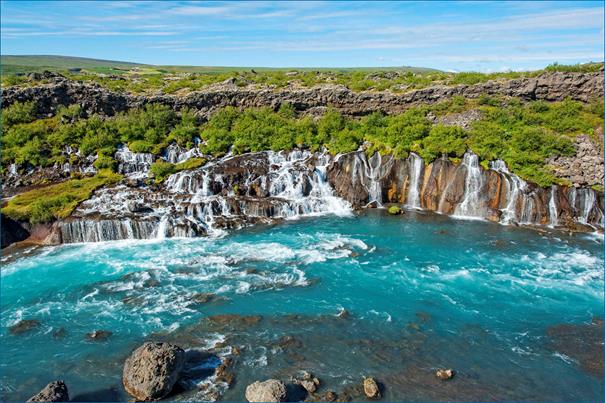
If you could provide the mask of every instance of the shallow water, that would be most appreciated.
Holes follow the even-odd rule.
[[[569,236],[558,232],[544,233],[478,221],[466,221],[411,211],[403,216],[387,216],[382,210],[351,217],[316,217],[245,229],[215,240],[206,238],[66,245],[3,258],[1,281],[2,400],[25,400],[53,379],[65,379],[73,400],[127,400],[121,385],[122,364],[128,353],[146,339],[172,340],[186,348],[213,348],[218,358],[205,363],[212,369],[224,357],[234,357],[235,383],[229,388],[203,373],[192,377],[192,384],[212,384],[177,396],[179,400],[213,399],[219,392],[224,400],[242,400],[246,384],[274,376],[286,381],[300,369],[309,370],[322,380],[322,388],[356,396],[352,387],[371,374],[384,384],[385,400],[475,400],[598,401],[603,399],[603,380],[584,371],[579,362],[551,348],[546,329],[562,323],[589,323],[603,312],[603,241],[587,235]],[[37,319],[41,326],[23,334],[13,335],[8,328],[22,319]],[[458,373],[451,382],[436,381],[432,371],[439,367],[453,367]],[[87,341],[86,333],[103,329],[114,333],[105,341]],[[218,317],[213,320],[203,319],[221,314],[258,315],[262,318]],[[204,302],[203,292],[215,294],[214,300]],[[351,314],[347,319],[336,316],[343,308]]]

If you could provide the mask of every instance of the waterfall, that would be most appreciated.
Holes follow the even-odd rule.
[[[278,218],[295,219],[302,216],[328,214],[351,215],[351,205],[335,195],[326,178],[327,166],[333,159],[327,154],[296,150],[290,153],[263,152],[238,156],[228,156],[193,170],[177,172],[166,179],[164,189],[160,191],[142,187],[131,188],[122,185],[96,192],[94,196],[80,205],[73,214],[73,220],[63,228],[65,242],[79,242],[139,238],[189,237],[203,235],[221,235],[225,233],[224,228],[233,228]]]
[[[187,150],[172,142],[165,150],[163,158],[168,162],[175,164],[183,162],[188,160],[191,158],[195,158],[202,157],[203,155],[200,150],[196,147]]]
[[[115,158],[118,162],[118,172],[133,178],[143,178],[147,177],[149,169],[154,160],[154,155],[150,153],[132,153],[126,145],[121,145],[115,154]]]
[[[96,242],[109,241],[127,239],[145,239],[152,238],[157,224],[152,221],[143,221],[127,219],[104,219],[100,220],[84,219],[77,219],[60,223],[60,230],[63,243]]]
[[[577,218],[577,222],[595,227],[594,223],[603,226],[604,215],[597,203],[596,191],[592,189],[580,189],[576,191],[579,193],[579,206]]]
[[[506,196],[507,204],[501,211],[502,213],[500,222],[504,224],[509,224],[518,221],[517,215],[516,213],[519,200],[525,205],[525,198],[524,191],[526,188],[526,183],[517,176],[511,173],[508,169],[504,161],[500,160],[496,160],[491,163],[491,169],[500,173],[507,186],[507,194]]]
[[[389,160],[383,163],[381,154],[377,152],[368,160],[364,152],[358,152],[354,154],[353,165],[351,175],[352,183],[360,183],[368,193],[368,205],[375,202],[378,207],[382,207],[382,189],[380,181],[389,173],[393,165],[394,160],[392,156],[389,156]]]
[[[467,152],[464,156],[462,164],[466,167],[467,170],[465,182],[465,192],[463,201],[456,207],[454,214],[463,217],[478,217],[483,218],[480,208],[480,193],[482,185],[482,180],[481,169],[479,165],[478,156],[471,152]]]
[[[551,188],[551,193],[549,201],[549,207],[550,225],[551,227],[555,227],[558,223],[558,217],[556,199],[557,192],[557,188],[554,184]]]
[[[420,196],[421,177],[422,173],[423,165],[423,161],[421,157],[414,153],[410,153],[409,162],[410,160],[410,176],[408,193],[407,198],[407,206],[417,209],[421,209]]]

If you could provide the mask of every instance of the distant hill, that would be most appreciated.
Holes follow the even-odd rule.
[[[408,66],[390,67],[367,67],[345,68],[274,68],[243,66],[224,67],[220,66],[170,66],[152,65],[136,63],[68,56],[36,55],[4,55],[0,57],[0,62],[3,74],[10,74],[48,71],[63,71],[73,69],[81,69],[101,73],[107,73],[118,74],[135,70],[145,73],[154,73],[203,72],[214,73],[245,70],[270,71],[304,70],[323,71],[387,71],[392,70],[416,72],[435,72],[440,71],[435,69]]]

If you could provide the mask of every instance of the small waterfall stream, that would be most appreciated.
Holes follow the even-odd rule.
[[[408,193],[407,198],[407,206],[417,209],[421,209],[420,196],[421,177],[423,169],[424,163],[421,157],[414,153],[410,153],[408,161],[410,161],[410,176]]]
[[[507,204],[502,210],[501,223],[505,224],[509,224],[518,220],[517,213],[517,206],[520,200],[523,206],[525,205],[524,198],[524,193],[521,189],[525,189],[526,185],[519,177],[510,173],[504,161],[500,160],[496,160],[491,163],[491,168],[495,171],[501,173],[503,179],[506,184],[506,196]]]
[[[465,191],[464,198],[460,204],[456,208],[454,214],[457,216],[463,217],[482,218],[483,216],[480,206],[480,193],[483,181],[481,168],[479,165],[478,155],[468,152],[464,156],[462,165],[466,167],[467,171],[465,182]]]
[[[367,190],[369,195],[368,204],[375,202],[378,207],[382,207],[382,191],[381,186],[379,181],[380,177],[380,170],[382,163],[382,157],[379,152],[374,154],[367,162],[365,169],[366,177],[370,180],[370,184]]]
[[[557,195],[557,186],[553,185],[551,188],[551,192],[549,201],[549,205],[550,227],[554,227],[558,225],[558,216],[556,199]]]

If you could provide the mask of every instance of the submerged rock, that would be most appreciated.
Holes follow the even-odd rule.
[[[453,378],[455,374],[455,371],[451,369],[438,369],[435,373],[436,377],[442,380],[449,380]]]
[[[67,334],[67,330],[63,327],[61,327],[53,332],[52,335],[55,338],[59,339],[64,338]]]
[[[38,320],[32,319],[27,320],[21,320],[16,324],[9,327],[10,334],[17,335],[24,334],[37,328],[42,324]]]
[[[91,341],[99,342],[103,342],[107,340],[113,333],[111,331],[103,330],[96,330],[94,331],[86,334],[86,340]]]
[[[26,401],[28,402],[69,402],[69,397],[68,390],[66,385],[62,380],[52,382],[47,385],[38,393]]]
[[[363,385],[364,392],[367,397],[373,399],[379,399],[381,396],[380,389],[375,379],[371,377],[366,377],[368,378],[364,378]]]
[[[191,300],[196,303],[202,304],[210,302],[214,300],[216,296],[215,294],[211,293],[196,293],[191,296]]]
[[[123,373],[123,384],[127,392],[139,400],[144,401],[161,399],[170,393],[174,385],[177,381],[185,362],[185,351],[178,346],[167,343],[162,343],[146,342],[132,353],[125,363]]]
[[[284,383],[275,379],[270,379],[263,382],[257,381],[247,386],[245,393],[246,399],[250,402],[280,402],[285,401],[287,393],[286,392],[286,387]]]
[[[234,376],[230,369],[233,364],[233,358],[227,358],[216,368],[215,372],[216,380],[224,382],[228,385],[231,385],[234,381]]]
[[[585,372],[602,379],[604,374],[603,337],[604,323],[602,319],[594,318],[590,324],[563,324],[550,327],[547,330],[547,334],[550,340],[549,346],[554,350],[566,355],[579,362],[580,366]]]
[[[320,384],[319,378],[313,376],[310,372],[306,371],[301,371],[293,380],[294,383],[302,387],[309,393],[314,393],[317,389]]]

